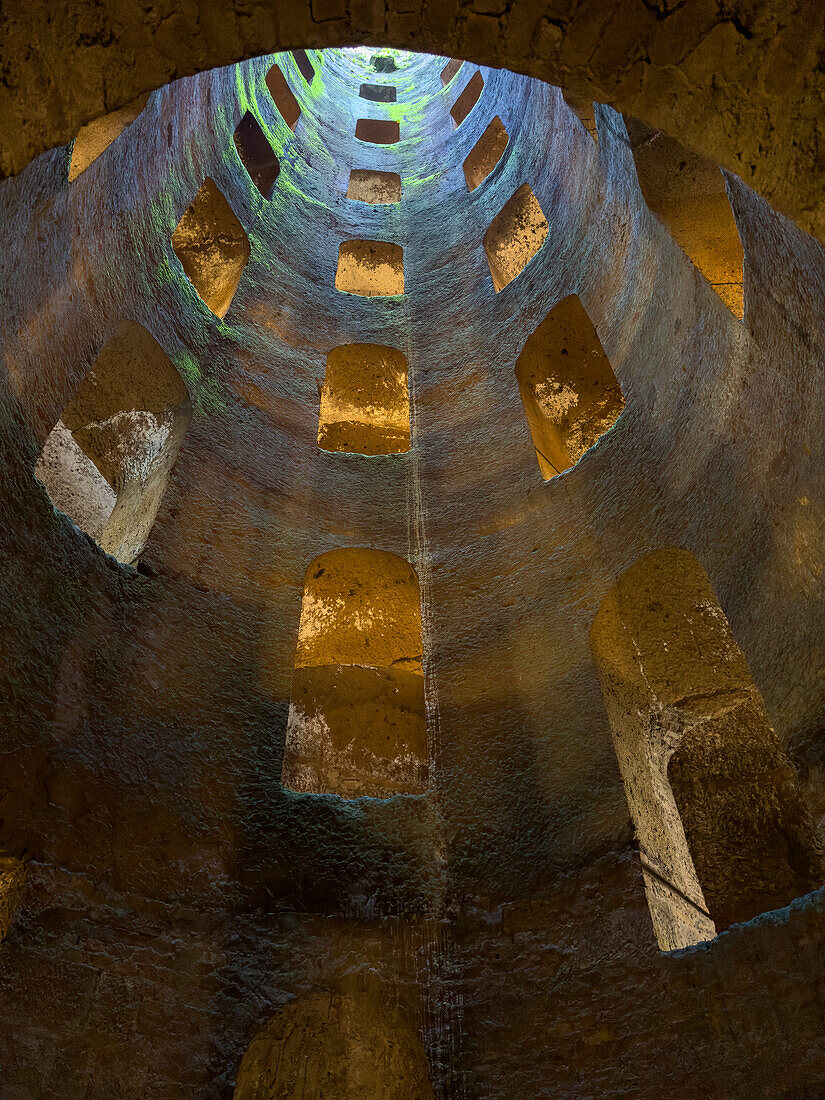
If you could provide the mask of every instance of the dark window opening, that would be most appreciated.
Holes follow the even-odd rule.
[[[451,58],[444,67],[441,73],[441,81],[444,86],[448,85],[458,73],[463,63],[461,59]]]
[[[371,101],[388,103],[397,101],[397,91],[394,86],[363,83],[360,87],[360,96]]]
[[[294,130],[301,113],[301,109],[295,96],[290,88],[280,67],[276,64],[271,67],[266,76],[266,84],[275,105],[289,128]]]
[[[470,113],[477,103],[479,99],[484,86],[484,81],[480,72],[476,71],[456,100],[451,109],[451,113],[456,127],[460,126]]]
[[[303,49],[292,50],[292,56],[302,76],[307,83],[311,84],[315,75],[315,70],[309,58],[307,51]]]
[[[374,144],[393,144],[398,142],[400,138],[400,127],[398,121],[391,120],[365,119],[357,119],[355,135],[357,139]]]
[[[264,198],[269,199],[280,170],[279,162],[257,119],[248,110],[244,115],[234,133],[234,141],[239,157],[251,179]]]

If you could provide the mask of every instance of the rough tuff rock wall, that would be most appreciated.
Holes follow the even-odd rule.
[[[50,152],[0,189],[4,353],[0,552],[4,640],[0,848],[31,859],[22,903],[0,956],[0,1058],[8,1097],[230,1097],[244,1050],[282,1005],[371,971],[417,1013],[436,1094],[591,1096],[799,1095],[825,1081],[821,1044],[825,901],[820,893],[673,957],[657,952],[587,633],[614,579],[648,549],[683,544],[703,563],[810,802],[822,814],[823,454],[822,374],[825,259],[821,249],[734,177],[728,178],[745,250],[746,322],[738,322],[643,205],[621,117],[600,107],[598,147],[552,88],[488,69],[480,104],[455,132],[448,111],[473,66],[441,93],[437,63],[412,66],[410,80],[432,96],[417,110],[396,104],[410,143],[354,150],[357,76],[341,59],[329,61],[326,96],[309,92],[289,57],[280,60],[304,111],[292,135],[267,97],[266,59],[161,89],[132,126],[69,186],[69,149]],[[305,564],[339,545],[374,545],[409,559],[421,580],[432,789],[421,797],[349,801],[283,792],[279,781]],[[193,416],[139,570],[117,565],[54,511],[32,474],[42,444],[96,353],[124,316],[146,325],[173,360],[192,396]],[[521,347],[555,303],[579,293],[621,384],[627,405],[615,427],[567,473],[543,482],[513,373]],[[351,340],[397,345],[410,362],[411,452],[377,459],[318,450],[318,391],[327,350]],[[216,181],[248,234],[252,253],[226,317],[219,321],[197,297],[170,249],[173,229],[207,175]],[[496,294],[481,241],[492,219],[521,184],[530,183],[550,224],[546,245],[516,279]],[[405,247],[405,297],[383,300],[344,295],[333,288],[340,240],[387,239]],[[251,105],[281,158],[281,173],[268,205],[235,158],[232,131]],[[370,207],[345,200],[350,167],[397,170],[413,181],[401,203]],[[505,158],[470,196],[461,163],[495,114],[511,135]]]

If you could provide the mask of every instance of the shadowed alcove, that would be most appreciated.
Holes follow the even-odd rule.
[[[353,168],[350,172],[347,193],[347,198],[372,204],[383,204],[400,202],[402,197],[402,185],[400,175],[395,172],[367,169],[359,169]]]
[[[359,93],[361,97],[372,101],[388,103],[396,102],[397,96],[397,91],[395,87],[390,85],[362,83],[360,87]]]
[[[118,110],[90,122],[80,130],[72,145],[68,177],[70,183],[75,179],[114,142],[121,133],[137,118],[147,101],[149,95],[143,95],[132,103]]]
[[[240,1065],[234,1100],[269,1100],[276,1097],[292,1097],[296,1100],[314,1100],[318,1097],[380,1096],[389,1100],[432,1100],[433,1094],[429,1079],[427,1065],[414,1019],[395,1003],[395,997],[369,992],[342,993],[320,992],[303,996],[286,1004],[253,1040]]]
[[[475,190],[494,169],[503,155],[509,139],[505,127],[497,115],[489,124],[464,161],[463,168],[469,192]]]
[[[578,95],[565,89],[562,93],[565,102],[592,138],[598,145],[598,132],[595,114],[595,105],[593,101],[584,96]]]
[[[19,859],[0,852],[0,945],[10,930],[17,909],[21,900],[25,879],[25,864]]]
[[[303,78],[308,84],[312,84],[315,76],[315,69],[305,49],[297,49],[290,52]]]
[[[463,64],[463,60],[451,57],[442,70],[440,76],[443,86],[448,85],[458,73]]]
[[[0,667],[0,1092],[19,1098],[172,1100],[299,1096],[458,1100],[521,1097],[803,1097],[821,1092],[825,961],[823,679],[825,262],[818,144],[824,38],[815,4],[574,6],[406,5],[204,2],[172,11],[78,0],[65,13],[12,0],[2,10],[0,181],[0,467],[3,651]],[[730,283],[679,235],[645,182],[644,158],[664,137],[683,146],[656,162],[664,193],[696,198],[689,226],[713,244],[723,194],[745,262]],[[747,316],[721,304],[737,285]]]
[[[398,121],[384,119],[360,118],[356,124],[355,135],[357,139],[366,143],[385,145],[397,143],[400,139],[400,126]]]
[[[266,75],[266,85],[274,103],[284,121],[290,130],[294,130],[301,115],[301,108],[280,66],[276,63],[268,71]],[[300,63],[296,60],[296,64],[306,80],[308,69],[302,59]]]
[[[459,127],[466,119],[478,102],[484,87],[484,81],[480,72],[476,71],[469,80],[461,92],[450,110],[455,126]]]

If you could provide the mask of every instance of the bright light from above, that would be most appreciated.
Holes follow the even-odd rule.
[[[409,51],[394,49],[380,49],[373,47],[357,47],[346,49],[344,52],[355,57],[360,61],[376,71],[381,71],[381,59],[386,59],[394,64],[395,69],[403,68],[419,55]],[[394,71],[388,68],[383,71]]]

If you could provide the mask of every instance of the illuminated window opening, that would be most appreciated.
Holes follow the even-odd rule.
[[[485,234],[483,242],[495,289],[498,293],[521,272],[542,247],[548,232],[548,225],[537,199],[529,185],[525,184],[517,190],[494,219]]]
[[[676,141],[634,119],[625,119],[642,194],[648,207],[707,280],[724,303],[738,319],[744,316],[743,270],[744,253],[735,218],[728,198],[722,170],[711,161],[690,151]]]
[[[397,91],[394,86],[365,83],[360,84],[360,96],[370,101],[387,103],[396,102],[397,96]]]
[[[243,228],[223,195],[213,181],[207,178],[181,219],[172,237],[172,248],[199,296],[211,311],[219,317],[225,316],[236,291],[250,254],[249,241]]]
[[[347,194],[348,198],[370,204],[389,204],[399,202],[402,197],[402,186],[400,174],[394,172],[365,169],[353,169],[350,173]]]
[[[615,422],[625,405],[620,386],[591,321],[578,297],[572,294],[560,302],[549,314],[528,340],[518,359],[515,372],[542,475],[547,480],[573,466]]]
[[[394,554],[370,548],[341,548],[319,555],[306,570],[282,772],[282,786],[299,792],[336,794],[347,799],[368,796],[379,798],[424,792],[427,779],[427,754],[419,583],[411,564]]]
[[[303,78],[307,84],[311,84],[315,76],[315,69],[305,49],[292,50],[292,56]]]
[[[89,165],[100,156],[141,113],[149,98],[147,93],[120,110],[110,113],[87,124],[80,129],[72,147],[68,178],[70,183],[83,173]]]
[[[267,87],[274,103],[289,129],[294,130],[301,113],[299,104],[279,66],[275,64],[269,70],[265,79]]]
[[[410,416],[407,359],[399,350],[376,344],[349,344],[332,349],[327,356],[325,378],[320,401],[318,445],[326,451],[382,455],[406,452],[410,446]]]
[[[133,321],[124,321],[102,350],[47,439],[34,473],[47,490],[54,506],[92,537],[105,551],[124,563],[134,562],[143,549],[154,522],[192,412],[187,389],[170,359],[146,329]]]
[[[484,86],[484,81],[480,72],[476,71],[456,100],[451,109],[451,114],[456,128],[460,126],[470,113],[477,103]]]
[[[362,118],[357,120],[355,135],[358,140],[374,144],[396,144],[400,139],[400,127],[398,121],[393,120],[371,119]]]
[[[503,156],[509,140],[508,134],[500,117],[496,116],[484,131],[463,163],[463,168],[468,189],[471,192],[481,184],[497,165]]]
[[[353,240],[344,242],[340,246],[335,285],[339,291],[365,296],[378,296],[399,295],[404,293],[403,248],[397,244],[381,241]]]
[[[242,163],[253,182],[263,197],[269,199],[280,170],[279,162],[263,131],[256,118],[248,110],[244,115],[234,133],[234,143]]]
[[[701,564],[686,550],[666,549],[649,553],[624,573],[602,604],[591,630],[591,644],[631,815],[635,825],[653,925],[661,948],[667,951],[711,939],[718,931],[784,905],[822,884],[821,860],[812,820],[801,796],[795,772],[769,723],[762,700]]]

